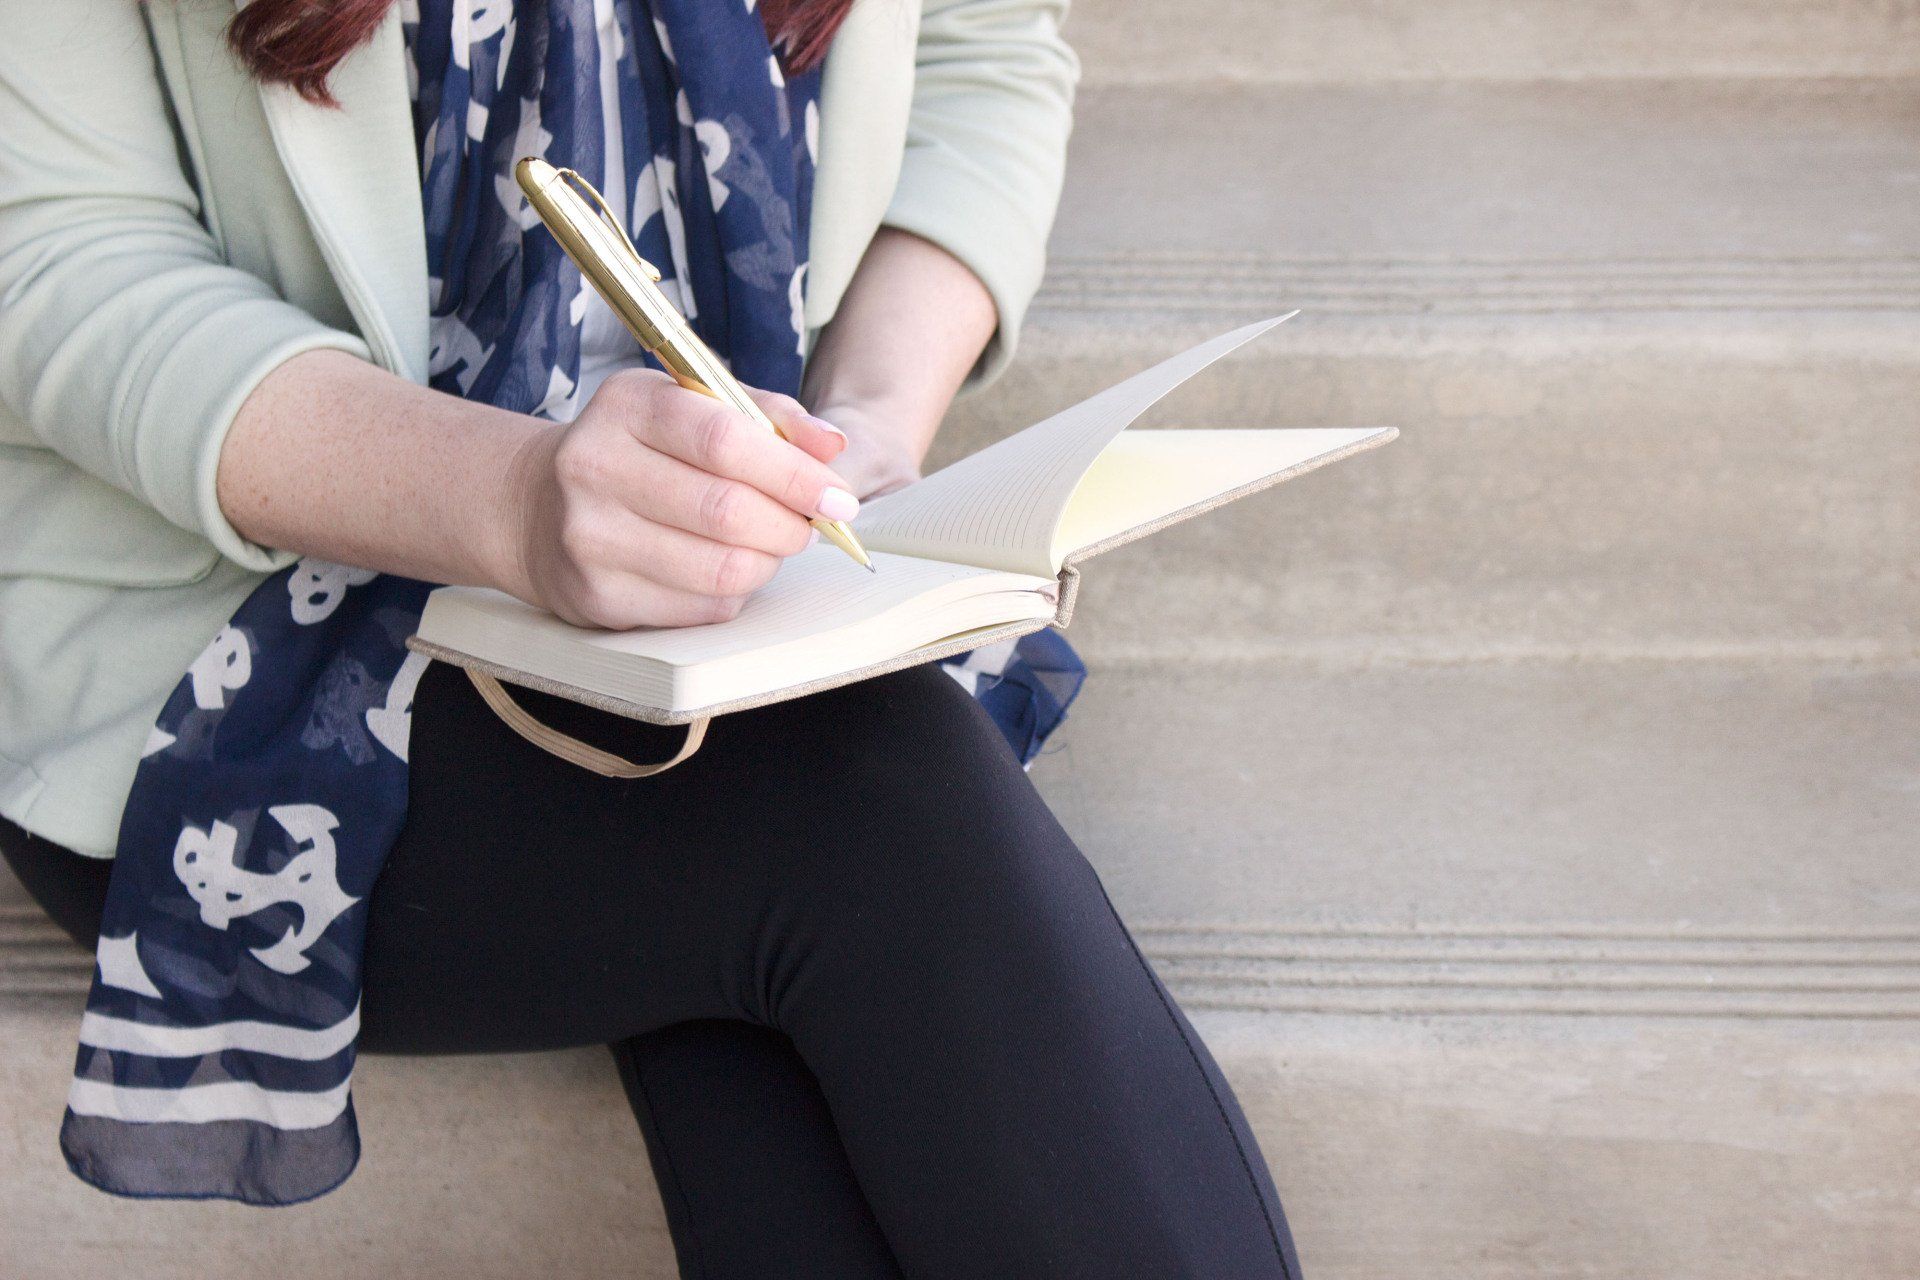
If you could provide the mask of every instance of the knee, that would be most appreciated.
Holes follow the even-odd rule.
[[[1112,924],[1099,878],[1035,790],[992,722],[949,676],[923,667],[802,701],[768,725],[781,749],[811,763],[813,772],[787,790],[801,798],[771,818],[790,857],[780,858],[773,890],[809,955],[846,957],[872,969],[979,973],[994,955],[1048,957],[1080,931]],[[764,825],[771,806],[752,806]]]

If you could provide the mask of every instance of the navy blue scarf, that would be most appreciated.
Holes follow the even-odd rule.
[[[353,1170],[360,1148],[351,1096],[367,898],[405,817],[411,699],[426,660],[405,650],[431,584],[308,559],[264,580],[203,652],[163,706],[127,800],[61,1144],[78,1176],[118,1194],[292,1203],[328,1192]],[[422,167],[433,319],[430,385],[452,394],[562,421],[576,411],[586,286],[526,206],[509,174],[518,156],[535,153],[604,185],[609,113],[617,120],[630,233],[704,337],[747,383],[794,393],[802,372],[805,260],[817,125],[818,74],[784,76],[751,4],[685,0],[403,0]],[[949,666],[978,695],[1029,760],[1078,688],[1080,667],[1059,636],[1045,632]]]
[[[510,174],[518,157],[537,153],[606,189],[608,112],[622,140],[622,189],[631,232],[641,255],[662,268],[662,287],[744,382],[794,395],[802,369],[802,302],[817,126],[818,72],[784,75],[752,5],[694,0],[567,0],[519,4],[471,0],[466,22],[449,21],[447,0],[423,0],[413,51],[433,321],[432,386],[472,399],[563,420],[573,416],[587,287],[528,208]],[[599,53],[604,44],[616,54],[610,78]],[[602,82],[616,84],[615,101],[602,102]],[[685,66],[676,61],[677,48],[695,55]]]

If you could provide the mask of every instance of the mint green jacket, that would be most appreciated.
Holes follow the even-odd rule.
[[[133,774],[162,701],[241,601],[294,554],[246,541],[219,511],[214,480],[222,439],[250,390],[276,365],[304,350],[338,348],[424,382],[429,324],[421,204],[397,13],[331,80],[343,109],[327,110],[249,80],[222,43],[228,0],[0,0],[0,383],[0,815],[85,854],[110,857]],[[990,379],[1007,360],[1038,278],[1059,188],[1077,64],[1058,34],[1067,0],[858,0],[830,54],[823,82],[807,316],[815,331],[830,318],[876,228],[896,225],[947,247],[985,282],[999,309],[999,331],[973,381]]]

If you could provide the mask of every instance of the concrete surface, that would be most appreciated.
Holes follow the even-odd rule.
[[[1912,1276],[1920,1266],[1920,1162],[1910,1137],[1919,1123],[1912,1023],[1526,1017],[1422,1019],[1202,1011],[1194,1015],[1260,1132],[1311,1276],[1327,1280],[1746,1277]],[[342,1280],[518,1280],[532,1276],[617,1276],[662,1280],[674,1275],[656,1193],[607,1059],[597,1051],[508,1058],[365,1061],[356,1088],[366,1145],[363,1166],[339,1192],[310,1205],[270,1212],[223,1204],[150,1204],[112,1199],[84,1187],[61,1168],[52,1138],[72,1049],[73,1011],[44,1005],[7,1005],[0,1079],[10,1101],[0,1135],[8,1189],[0,1210],[0,1273],[23,1280],[95,1280],[130,1265],[151,1280],[269,1275],[323,1256]]]
[[[1281,927],[1630,935],[1836,938],[1920,935],[1920,880],[1912,861],[1920,806],[1920,663],[1888,668],[1788,663],[1629,662],[1318,666],[1269,663],[1178,669],[1101,661],[1098,643],[1087,646],[1098,673],[1033,776],[1103,874],[1124,917],[1145,929],[1238,922],[1254,932]]]
[[[347,1280],[529,1280],[533,1277],[598,1277],[667,1280],[676,1275],[662,1211],[637,1128],[627,1110],[609,1056],[600,1051],[496,1058],[364,1059],[354,1083],[364,1142],[362,1165],[341,1189],[308,1205],[268,1210],[225,1203],[156,1203],[112,1198],[77,1181],[61,1162],[56,1140],[65,1080],[72,1068],[78,1003],[68,999],[15,1000],[0,1001],[5,1037],[0,1079],[0,1272],[8,1280],[105,1280],[116,1275],[171,1280],[325,1274]]]
[[[1425,260],[1430,268],[1478,260],[1589,263],[1603,296],[1633,292],[1632,260],[1784,270],[1810,259],[1903,257],[1908,297],[1920,234],[1909,214],[1920,177],[1920,87],[1911,80],[1682,80],[1645,81],[1232,86],[1087,90],[1070,150],[1070,176],[1054,238],[1055,277],[1083,258],[1201,252],[1313,261],[1334,274],[1361,274],[1379,257]],[[1181,294],[1237,297],[1250,282],[1237,270],[1209,276],[1195,270]],[[1397,299],[1387,311],[1398,317],[1410,308]]]
[[[1914,652],[1920,613],[1920,527],[1911,501],[1920,473],[1913,407],[1920,399],[1920,93],[1910,83],[1698,83],[1196,88],[1176,97],[1137,88],[1088,94],[1050,276],[1018,364],[998,387],[958,409],[936,456],[962,455],[1213,331],[1299,306],[1304,314],[1190,384],[1152,415],[1157,425],[1400,425],[1392,447],[1160,537],[1089,572],[1083,606],[1130,655],[1192,653],[1178,621],[1206,614],[1197,645],[1207,656],[1370,654],[1418,659],[1603,655],[1895,658]]]
[[[1190,0],[1176,8],[1151,0],[1077,0],[1067,30],[1082,55],[1089,83],[1299,82],[1306,81],[1375,82],[1426,79],[1518,79],[1686,76],[1758,77],[1911,75],[1920,70],[1920,5],[1911,0],[1445,0]]]

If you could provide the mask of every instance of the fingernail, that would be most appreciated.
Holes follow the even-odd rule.
[[[840,438],[844,441],[848,439],[845,432],[831,423],[810,414],[805,417],[813,425]]]
[[[810,529],[809,538],[806,546],[810,548],[817,544],[820,540],[821,536],[818,529]]]
[[[860,504],[852,493],[837,487],[829,487],[823,493],[819,501],[818,510],[821,516],[830,520],[845,521],[853,519],[860,509]]]

